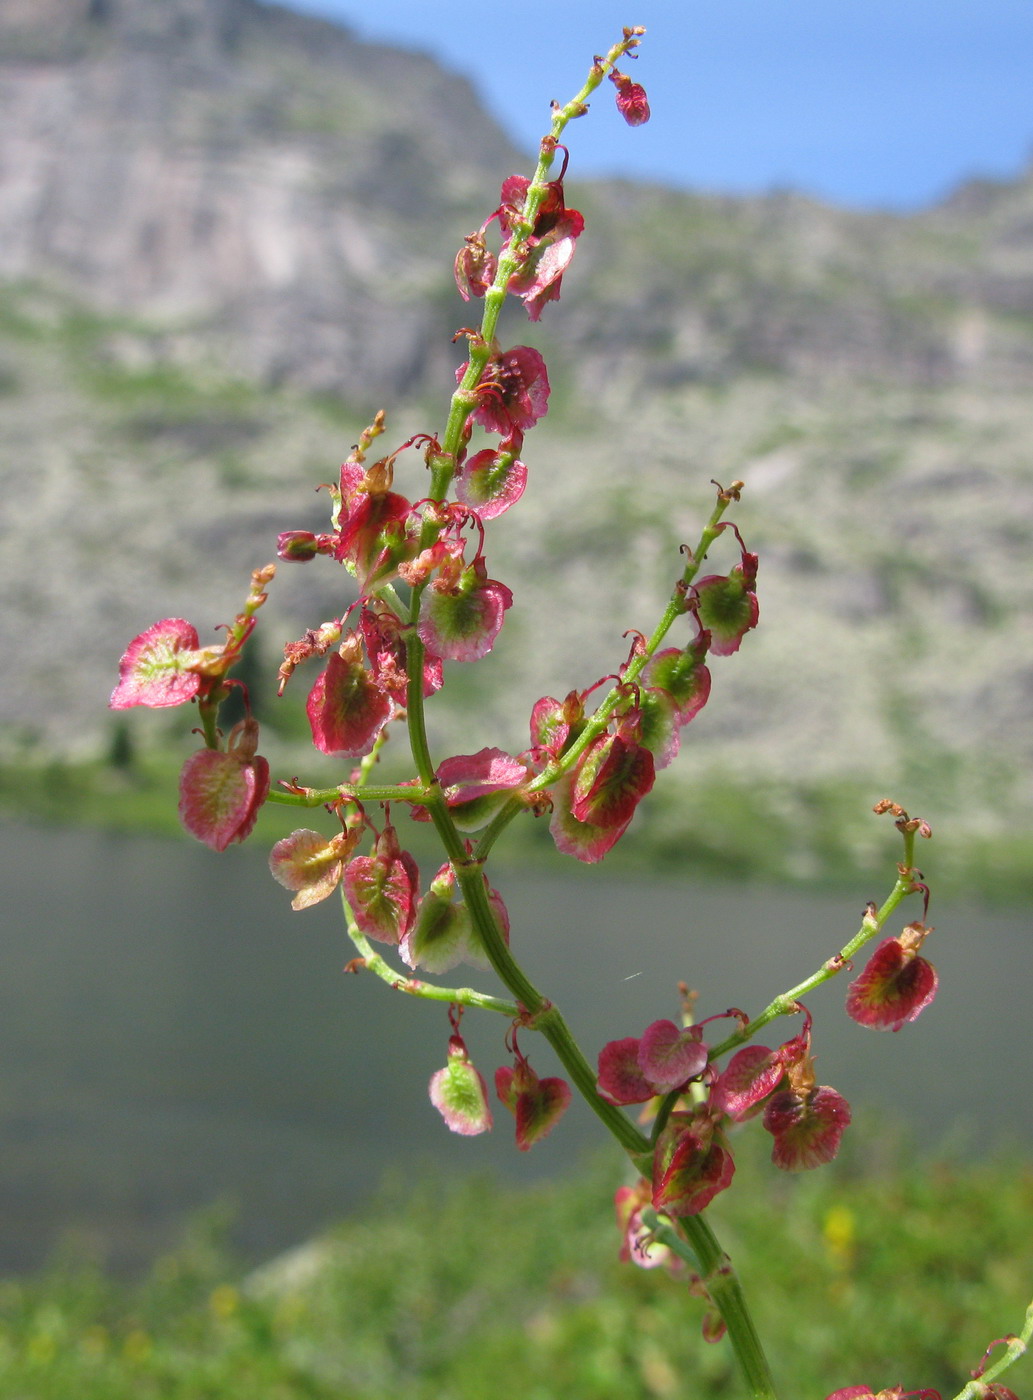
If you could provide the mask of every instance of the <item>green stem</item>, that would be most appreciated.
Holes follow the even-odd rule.
[[[712,1301],[724,1320],[730,1341],[752,1396],[757,1400],[776,1400],[774,1381],[737,1277],[708,1222],[700,1215],[680,1217],[678,1229],[666,1218],[647,1208],[642,1213],[642,1218],[656,1240],[669,1248],[698,1273]]]
[[[305,789],[301,791],[290,791],[270,790],[266,800],[274,804],[308,808],[323,806],[335,806],[342,802],[354,801],[373,802],[402,801],[412,803],[424,803],[427,799],[427,792],[422,788],[401,784],[380,785],[345,784],[326,789]]]
[[[207,703],[203,702],[199,704],[198,710],[202,731],[206,746],[211,749],[219,749],[219,731],[217,727],[218,719],[219,703]]]
[[[406,641],[407,689],[407,725],[413,759],[423,786],[421,797],[454,870],[471,919],[497,975],[516,1000],[525,1020],[548,1038],[572,1080],[588,1103],[629,1154],[639,1162],[650,1149],[647,1141],[620,1109],[608,1103],[598,1093],[595,1073],[582,1053],[560,1012],[535,987],[512,956],[488,900],[481,860],[471,857],[453,821],[437,781],[427,736],[423,687],[423,669],[425,649],[416,627],[421,594],[414,588],[410,608],[409,629]]]
[[[836,954],[825,962],[816,972],[794,987],[777,997],[756,1017],[710,1051],[711,1063],[748,1041],[765,1026],[778,1017],[795,1013],[799,1002],[803,997],[844,970],[859,950],[881,931],[889,917],[906,896],[914,892],[910,869],[902,866],[902,872],[884,904],[877,910],[872,906],[854,937]]]
[[[640,1168],[649,1153],[649,1143],[622,1111],[601,1097],[597,1088],[596,1073],[583,1054],[560,1010],[537,989],[511,954],[488,899],[480,862],[467,856],[443,799],[439,804],[429,803],[430,813],[451,861],[472,921],[496,973],[520,1005],[522,1022],[542,1033],[552,1046],[571,1080],[589,1106]]]
[[[497,1012],[511,1019],[519,1015],[519,1008],[515,1003],[479,992],[471,988],[449,988],[425,983],[415,978],[404,977],[375,950],[359,929],[342,888],[342,899],[349,936],[360,954],[365,969],[371,971],[393,989],[427,1000],[456,1004]]]
[[[407,646],[408,687],[407,692],[408,731],[414,762],[424,787],[423,800],[454,871],[471,919],[497,975],[516,1000],[525,1020],[547,1037],[581,1094],[625,1149],[638,1160],[649,1151],[649,1143],[620,1110],[600,1097],[596,1087],[596,1076],[576,1042],[560,1012],[535,987],[512,956],[488,900],[481,860],[470,856],[437,783],[428,744],[422,683],[424,650],[412,617]],[[419,597],[414,593],[413,609],[419,607]]]
[[[574,767],[590,746],[605,730],[624,693],[622,687],[633,685],[662,644],[675,621],[685,613],[684,598],[685,592],[701,566],[710,545],[720,532],[719,523],[734,496],[720,491],[716,505],[702,533],[698,544],[656,627],[640,653],[633,658],[622,675],[621,682],[613,687],[591,716],[576,741],[529,785],[527,791],[533,793],[546,789]]]
[[[1033,1302],[1026,1310],[1024,1327],[1020,1335],[999,1339],[1006,1344],[1004,1355],[992,1366],[981,1372],[979,1376],[966,1384],[953,1400],[982,1400],[986,1393],[986,1387],[1011,1366],[1026,1352],[1033,1337]]]

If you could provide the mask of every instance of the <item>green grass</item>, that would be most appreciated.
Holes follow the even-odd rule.
[[[243,1276],[203,1225],[139,1283],[117,1282],[89,1263],[65,1260],[37,1277],[0,1283],[0,1393],[18,1400],[475,1400],[648,1400],[681,1397],[704,1400],[742,1395],[727,1344],[708,1345],[700,1339],[701,1303],[660,1271],[647,1273],[618,1263],[610,1202],[615,1178],[599,1166],[572,1180],[526,1189],[480,1180],[460,1184],[400,1175],[364,1212],[343,1224],[313,1251],[311,1270],[280,1268]],[[932,1386],[953,1395],[992,1338],[1020,1329],[1033,1278],[1033,1166],[1007,1159],[976,1166],[919,1161],[861,1128],[852,1161],[799,1178],[780,1176],[760,1155],[762,1131],[747,1126],[738,1181],[711,1211],[716,1229],[737,1262],[785,1399],[820,1398],[845,1384]],[[1033,1375],[1026,1359],[1006,1379],[1022,1393]]]

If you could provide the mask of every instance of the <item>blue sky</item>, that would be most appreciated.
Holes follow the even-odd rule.
[[[1012,176],[1025,166],[1033,153],[1033,0],[615,0],[531,0],[503,5],[440,3],[435,0],[288,0],[292,7],[341,20],[359,36],[430,51],[448,66],[475,78],[486,103],[516,139],[533,151],[548,121],[548,100],[574,95],[595,52],[605,50],[625,24],[644,24],[649,31],[633,74],[649,91],[654,120],[631,131],[613,113],[609,90],[595,100],[590,118],[570,129],[573,174],[633,174],[696,188],[743,192],[791,186],[843,204],[908,209],[932,202],[968,175]]]

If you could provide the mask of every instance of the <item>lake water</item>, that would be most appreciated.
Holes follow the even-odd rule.
[[[342,973],[351,955],[336,900],[298,915],[269,876],[261,850],[236,849],[220,857],[198,847],[84,831],[39,830],[3,826],[4,973],[0,986],[0,1272],[35,1267],[68,1235],[92,1246],[117,1267],[135,1267],[175,1241],[186,1217],[218,1199],[236,1210],[235,1241],[251,1259],[271,1254],[359,1206],[386,1168],[414,1171],[429,1161],[460,1173],[488,1168],[522,1178],[568,1170],[604,1136],[592,1115],[577,1104],[553,1135],[527,1155],[514,1151],[511,1120],[500,1106],[493,1134],[466,1140],[449,1134],[426,1098],[428,1076],[444,1062],[448,1031],[445,1008],[400,997],[374,978]],[[512,916],[513,943],[536,984],[563,1008],[591,1061],[606,1039],[638,1033],[653,1019],[677,1016],[676,981],[700,988],[699,1016],[737,1005],[752,1013],[813,970],[857,929],[865,897],[883,898],[885,884],[846,897],[666,881],[656,887],[597,871],[567,879],[509,871],[495,878]],[[1030,911],[994,912],[934,903],[927,952],[941,974],[938,1000],[898,1035],[863,1031],[842,1012],[845,978],[812,994],[819,1077],[852,1100],[907,1124],[924,1147],[953,1138],[975,1153],[1007,1139],[1031,1145]],[[486,1079],[504,1059],[502,1018],[469,1012],[463,1030]],[[540,1074],[556,1069],[549,1047],[530,1034],[522,1042]],[[495,990],[491,976],[459,968],[452,980]]]

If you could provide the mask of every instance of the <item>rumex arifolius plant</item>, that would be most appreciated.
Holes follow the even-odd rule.
[[[615,637],[615,670],[592,683],[529,703],[527,748],[437,756],[427,740],[426,707],[446,683],[448,665],[474,662],[492,652],[514,598],[487,562],[491,522],[518,504],[528,479],[524,438],[549,412],[550,384],[545,359],[535,347],[499,341],[500,312],[508,297],[521,301],[532,324],[559,298],[586,221],[566,200],[567,149],[560,139],[606,78],[615,85],[618,110],[633,128],[651,115],[644,90],[625,70],[645,31],[629,27],[605,56],[595,58],[581,92],[554,111],[533,176],[511,175],[481,226],[466,235],[453,266],[459,296],[482,307],[479,324],[455,331],[466,347],[442,426],[382,450],[387,414],[377,411],[327,489],[330,509],[325,533],[287,528],[277,539],[279,561],[344,568],[354,601],[283,647],[280,694],[300,667],[311,674],[306,711],[315,750],[343,762],[339,783],[308,787],[295,777],[272,784],[245,686],[230,675],[251,636],[277,565],[256,569],[243,606],[218,645],[202,646],[193,624],[176,617],[157,622],[128,645],[111,706],[195,706],[201,745],[181,769],[180,813],[187,830],[218,852],[248,837],[266,801],[322,813],[319,828],[303,826],[275,844],[270,870],[299,912],[340,891],[356,971],[369,970],[395,990],[444,1005],[449,1023],[445,1064],[430,1078],[429,1098],[453,1133],[476,1136],[494,1126],[488,1081],[471,1059],[460,1026],[470,1008],[504,1018],[493,1096],[512,1118],[516,1148],[527,1151],[559,1124],[576,1090],[630,1158],[635,1180],[616,1194],[621,1257],[646,1269],[664,1268],[703,1304],[704,1336],[729,1339],[753,1395],[774,1396],[774,1384],[734,1269],[711,1229],[705,1209],[735,1178],[735,1135],[754,1117],[772,1139],[772,1162],[786,1172],[815,1168],[835,1157],[852,1115],[843,1095],[815,1078],[812,1009],[803,999],[846,970],[869,942],[884,934],[867,965],[848,986],[847,1013],[863,1026],[898,1031],[931,1003],[937,975],[923,953],[930,892],[914,860],[915,841],[930,828],[887,800],[875,809],[892,815],[904,843],[894,885],[881,906],[870,902],[855,936],[813,973],[752,1017],[734,1007],[696,1020],[694,992],[679,984],[678,1020],[664,1018],[599,1048],[594,1065],[576,1043],[560,1010],[524,973],[502,893],[493,887],[488,857],[507,827],[516,820],[546,821],[557,849],[586,864],[599,863],[623,836],[658,776],[678,755],[683,732],[711,698],[713,659],[733,656],[759,622],[758,559],[727,514],[740,500],[742,481],[721,487],[699,537],[672,560],[670,593],[652,630]],[[421,872],[404,844],[407,821],[432,822],[444,854],[437,870]],[[410,778],[378,784],[378,760],[389,734],[404,727],[412,760]],[[496,973],[506,995],[431,982],[462,964]],[[537,1031],[560,1059],[565,1076],[539,1076],[528,1048]],[[894,935],[885,931],[899,904],[920,894],[923,916]],[[978,1374],[963,1394],[1007,1397],[998,1368]],[[224,734],[219,709],[235,688],[243,693],[245,717]],[[792,1034],[757,1038],[783,1016],[799,1017]],[[866,1386],[852,1386],[831,1399],[872,1397]]]

